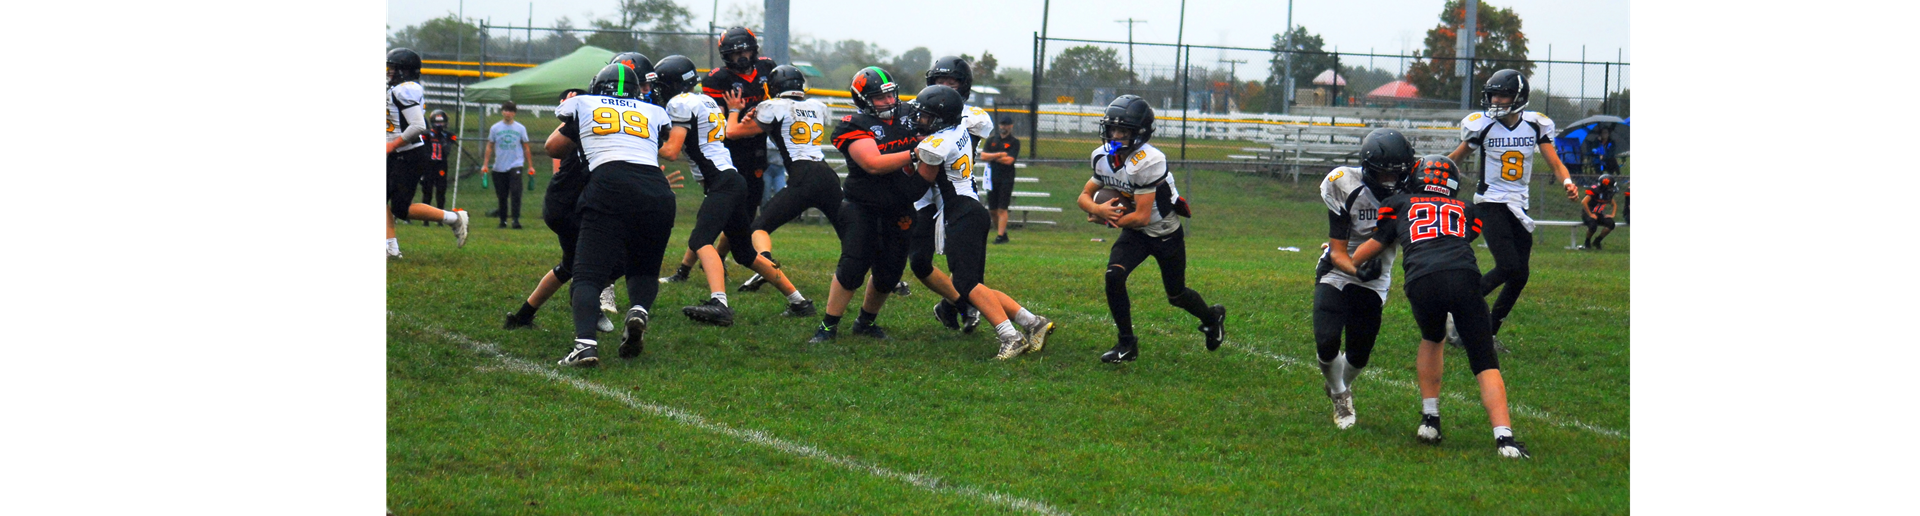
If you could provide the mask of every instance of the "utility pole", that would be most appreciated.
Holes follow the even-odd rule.
[[[1138,23],[1146,23],[1148,20],[1138,20],[1131,18],[1123,20],[1115,20],[1116,23],[1126,23],[1128,27],[1128,41],[1129,59],[1128,63],[1129,79],[1129,86],[1135,86],[1134,70],[1133,26]]]
[[[1283,95],[1282,114],[1290,114],[1290,107],[1294,99],[1293,61],[1293,39],[1294,27],[1292,22],[1293,0],[1288,0],[1287,29],[1285,43],[1286,54],[1285,59],[1285,75],[1281,81],[1275,81],[1284,88]]]
[[[1036,41],[1032,82],[1032,96],[1029,115],[1030,123],[1029,159],[1036,159],[1039,146],[1038,137],[1039,132],[1038,123],[1038,106],[1040,98],[1040,87],[1042,83],[1045,52],[1045,46],[1047,39],[1048,17],[1050,13],[1050,0],[1043,0],[1043,20],[1042,29]]]
[[[788,29],[789,19],[789,0],[764,0],[764,38],[762,55],[768,56],[778,64],[790,64]]]
[[[709,70],[715,68],[715,56],[717,45],[713,35],[717,29],[717,8],[718,0],[714,0],[710,17],[709,22],[707,49],[709,50],[708,66]]]
[[[1465,7],[1465,17],[1463,26],[1459,33],[1456,54],[1457,59],[1456,70],[1456,75],[1462,77],[1461,100],[1461,109],[1472,109],[1473,80],[1474,76],[1473,69],[1477,39],[1477,5],[1480,0],[1462,0]]]

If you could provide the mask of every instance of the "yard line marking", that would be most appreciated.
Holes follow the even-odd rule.
[[[1557,416],[1549,412],[1509,401],[1510,414],[1536,420],[1555,426],[1578,429],[1605,436],[1629,440],[1628,434],[1618,430],[1583,422],[1576,418]],[[1249,354],[1279,362],[1282,368],[1300,367],[1318,373],[1318,368],[1298,359],[1236,342],[1230,337],[1222,346],[1244,351]],[[1403,389],[1418,391],[1417,383],[1386,376],[1383,370],[1369,376],[1381,382]],[[1111,319],[1077,313],[1062,318],[1082,322],[1111,324]],[[1457,391],[1445,391],[1444,395],[1457,402],[1477,404],[1480,400],[1468,397]],[[1156,327],[1157,333],[1172,334]]]
[[[611,398],[633,408],[667,418],[684,425],[792,454],[814,459],[855,471],[861,471],[880,477],[902,481],[923,489],[939,493],[955,493],[987,501],[994,504],[1046,515],[1065,515],[1069,513],[1041,502],[967,486],[950,483],[934,475],[902,472],[849,457],[835,455],[815,447],[775,437],[758,430],[736,428],[683,410],[640,400],[625,392],[561,373],[555,368],[511,356],[501,351],[497,345],[472,339],[457,333],[422,324],[410,317],[399,315],[404,319],[438,336],[499,359],[506,370],[546,378],[591,393]]]

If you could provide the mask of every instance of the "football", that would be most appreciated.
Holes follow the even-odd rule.
[[[1095,192],[1092,197],[1093,201],[1098,204],[1108,204],[1118,198],[1122,207],[1122,214],[1132,213],[1136,208],[1135,203],[1130,195],[1127,195],[1116,189],[1109,187],[1103,187]]]

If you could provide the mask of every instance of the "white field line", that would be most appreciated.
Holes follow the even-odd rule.
[[[1539,421],[1555,426],[1578,429],[1605,436],[1630,440],[1625,432],[1580,421],[1575,418],[1559,416],[1521,404],[1509,402],[1510,414]],[[1231,332],[1223,346],[1243,351],[1255,356],[1280,362],[1283,369],[1295,367],[1318,374],[1318,367],[1300,360],[1236,342],[1243,337],[1234,337]],[[1386,376],[1381,370],[1366,376],[1391,386],[1417,392],[1418,387],[1416,383]],[[1092,324],[1112,325],[1111,319],[1083,314],[1073,314],[1073,319]],[[1449,398],[1460,403],[1478,404],[1479,400],[1467,397],[1456,390],[1443,393]]]
[[[471,339],[462,335],[406,319],[437,335],[499,359],[506,370],[541,377],[571,386],[580,390],[610,398],[636,409],[672,420],[681,424],[791,454],[818,460],[848,469],[903,482],[933,492],[959,494],[1019,510],[1046,515],[1065,515],[1069,513],[1041,502],[947,482],[936,476],[922,473],[906,473],[856,459],[832,454],[821,449],[772,436],[763,431],[737,428],[682,410],[641,400],[623,391],[560,373],[556,368],[510,356],[500,351],[496,345]]]

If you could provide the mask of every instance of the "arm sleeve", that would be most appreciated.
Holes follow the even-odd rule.
[[[914,150],[922,163],[934,165],[944,165],[947,161],[945,154],[937,147],[931,145],[933,140],[923,140],[921,144]]]
[[[421,103],[401,109],[402,116],[409,126],[398,136],[406,141],[416,141],[428,130],[425,121],[424,107]]]
[[[668,115],[672,125],[676,125],[691,128],[693,123],[693,115],[691,107],[685,102],[669,102],[667,107]]]
[[[1336,212],[1332,210],[1327,211],[1329,226],[1328,237],[1334,239],[1347,239],[1351,237],[1351,222],[1349,217],[1345,214]]]
[[[1392,206],[1380,206],[1375,229],[1372,235],[1371,239],[1387,245],[1393,245],[1398,239],[1398,232],[1401,225],[1398,222],[1399,214]]]

